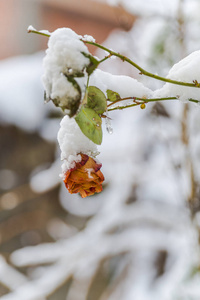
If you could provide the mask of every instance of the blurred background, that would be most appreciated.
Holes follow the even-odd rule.
[[[33,25],[37,30],[45,29],[51,32],[60,27],[69,27],[77,33],[83,35],[92,35],[97,42],[125,55],[150,71],[166,76],[173,64],[200,47],[199,33],[200,25],[200,0],[145,1],[129,0],[72,0],[0,0],[0,183],[0,300],[95,300],[200,299],[199,237],[200,179],[199,106],[180,103],[165,103],[149,104],[144,111],[138,107],[110,114],[113,131],[111,136],[104,127],[104,140],[100,148],[99,160],[103,163],[102,170],[106,178],[103,193],[84,199],[76,195],[69,195],[59,177],[61,165],[56,137],[63,114],[51,103],[43,104],[42,61],[48,41],[46,37],[27,33],[28,26]],[[124,74],[136,78],[153,90],[161,87],[163,83],[141,77],[136,70],[121,61],[113,59],[102,64],[102,69],[113,74]],[[89,46],[90,52],[101,58],[105,56],[103,52]]]

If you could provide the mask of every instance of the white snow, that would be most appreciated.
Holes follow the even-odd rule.
[[[3,256],[0,256],[0,282],[6,286],[12,291],[16,289],[23,284],[27,282],[27,280],[26,276],[21,273],[7,263]]]
[[[31,25],[29,25],[27,29],[27,32],[30,33],[32,31],[38,31]],[[48,30],[41,30],[37,32],[43,33],[48,35],[52,35],[51,34]]]
[[[188,83],[194,83],[196,80],[199,84],[200,82],[200,70],[197,65],[200,65],[200,50],[193,52],[189,55],[174,65],[170,70],[167,76],[167,78]],[[155,91],[153,96],[156,97],[168,97],[173,96],[177,97],[182,101],[186,102],[187,100],[191,98],[193,99],[200,100],[200,88],[190,87],[172,84],[171,83],[167,83],[160,89]]]
[[[30,31],[36,31],[36,29],[31,25],[29,25],[27,29],[28,33]]]
[[[107,72],[105,72],[99,69],[96,69],[92,74],[90,80],[89,85],[93,85],[97,87],[103,91],[106,95],[106,90],[109,89],[113,91],[118,93],[121,97],[121,98],[130,97],[134,97],[147,98],[151,96],[152,92],[149,88],[146,87],[140,82],[135,79],[128,76],[120,75],[113,75]]]
[[[58,175],[60,171],[60,160],[58,159],[53,163],[49,169],[42,170],[38,170],[38,172],[37,173],[32,175],[30,179],[30,185],[33,191],[37,192],[38,193],[42,193],[48,190],[50,190],[52,189],[60,183],[60,179]],[[37,171],[35,170],[34,169],[35,172],[34,173]],[[42,181],[42,185],[41,183]]]
[[[24,56],[14,57],[0,62],[0,123],[13,124],[27,131],[33,131],[39,129],[44,119],[46,114],[50,107],[44,107],[43,100],[43,90],[40,78],[42,74],[42,61],[44,54],[40,52],[29,56]]]
[[[80,161],[81,159],[80,153],[86,154],[93,157],[97,155],[98,154],[96,144],[95,144],[84,135],[76,122],[74,118],[70,118],[66,115],[62,120],[60,124],[60,128],[58,134],[58,142],[60,146],[61,152],[61,160],[64,160],[62,167],[63,174],[66,170],[74,167],[74,163]]]
[[[90,35],[84,35],[82,39],[83,41],[94,42],[95,42],[95,39]]]
[[[54,31],[51,35],[48,42],[48,48],[46,51],[46,55],[43,62],[44,73],[42,78],[44,86],[46,93],[47,99],[58,99],[62,106],[62,101],[66,102],[73,98],[77,95],[77,91],[75,87],[65,78],[64,74],[70,75],[74,75],[77,73],[83,72],[84,68],[89,64],[89,59],[84,56],[82,52],[87,54],[89,53],[87,48],[82,41],[80,41],[81,36],[77,35],[74,31],[68,28],[61,28]],[[86,79],[81,81],[81,89],[84,90],[86,82]]]
[[[179,101],[162,103],[170,117],[156,117],[151,112],[153,104],[147,104],[146,110],[135,108],[111,112],[110,116],[114,132],[110,136],[105,129],[103,144],[98,148],[102,151],[98,158],[102,164],[102,170],[106,178],[106,185],[103,192],[83,200],[77,195],[69,195],[63,184],[60,191],[60,203],[67,212],[78,217],[90,217],[84,229],[69,236],[67,227],[55,222],[50,230],[56,241],[31,247],[24,247],[13,252],[9,260],[13,265],[0,258],[0,282],[11,290],[8,294],[0,297],[1,300],[31,300],[46,299],[73,275],[73,282],[69,288],[69,297],[84,300],[94,277],[95,270],[102,266],[102,262],[112,257],[112,263],[106,261],[103,270],[115,271],[111,282],[102,292],[101,299],[152,300],[199,299],[199,271],[192,277],[192,273],[199,264],[199,253],[198,234],[195,226],[199,224],[199,214],[196,224],[192,223],[186,201],[190,192],[191,177],[188,160],[193,164],[197,183],[200,179],[200,121],[198,107],[191,104],[188,113],[188,130],[190,146],[186,148],[181,139],[182,114],[184,105]],[[47,121],[45,112],[50,106],[42,104],[42,89],[39,83],[41,58],[36,56],[23,57],[1,62],[0,109],[1,123],[13,124],[27,130],[37,130],[43,137],[56,140],[54,126]],[[188,93],[200,93],[198,88],[186,88],[170,84],[164,85],[162,89],[153,93],[143,84],[124,76],[113,76],[105,72],[96,70],[90,81],[90,85],[95,85],[103,90],[110,89],[118,92],[121,96],[152,97],[156,95],[180,95],[180,100],[187,101]],[[66,116],[62,121],[58,136],[64,162],[63,168],[69,167],[80,158],[78,152],[95,154],[97,150],[95,145],[83,135],[75,121]],[[142,28],[140,21],[136,24],[138,31],[120,35],[120,48],[124,44],[130,53],[137,47],[143,57],[142,64],[146,65],[151,47],[147,45],[144,52],[145,43],[150,43],[151,38],[156,39],[156,26],[150,26],[145,16]],[[31,187],[38,192],[44,192],[58,184],[59,161],[58,158],[48,170],[43,170],[31,177]],[[186,59],[173,66],[168,75],[177,80],[199,80],[198,64],[193,62],[199,60],[198,54],[193,54]],[[177,1],[164,1],[158,5],[158,1],[132,1],[128,3],[150,14],[158,13],[162,5],[166,8],[170,4],[165,14],[169,15],[171,6],[175,8]],[[158,275],[156,265],[160,251],[166,252],[166,262],[163,266],[163,274]],[[27,268],[29,275],[23,275],[13,266]],[[199,27],[196,26],[196,49],[200,47],[198,37]],[[156,68],[162,68],[163,62],[156,56]],[[147,78],[149,87],[153,85],[152,80]],[[115,68],[119,74],[123,70]],[[190,42],[191,51],[195,50]],[[112,45],[113,50],[119,45]],[[63,217],[63,225],[67,222]],[[163,29],[159,26],[160,34]],[[186,0],[182,3],[190,3]],[[169,19],[162,21],[167,23]],[[126,204],[128,198],[130,203]]]
[[[58,96],[61,100],[62,98],[62,105],[66,105],[68,101],[68,98],[74,98],[78,95],[78,91],[74,88],[72,83],[68,81],[66,77],[62,74],[64,73],[60,73],[59,76],[54,78],[54,81],[52,85],[51,96],[52,99],[56,99]],[[64,96],[67,95],[67,97]]]
[[[120,5],[125,8],[128,12],[134,14],[134,15],[145,16],[150,17],[148,16],[153,16],[153,17],[157,15],[164,17],[175,17],[178,9],[178,0],[169,0],[171,1],[165,0],[161,0],[163,1],[157,0],[146,1],[136,0],[108,0],[105,2],[107,2],[111,5],[115,6]]]

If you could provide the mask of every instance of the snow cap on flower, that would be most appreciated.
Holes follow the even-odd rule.
[[[67,170],[68,170],[74,167],[76,162],[80,162],[81,158],[80,153],[86,154],[92,157],[95,157],[98,153],[96,144],[94,143],[85,136],[80,129],[74,118],[70,118],[66,115],[62,120],[60,124],[60,128],[58,134],[58,141],[60,146],[61,152],[61,160],[63,160],[63,162],[62,169],[64,174]]]
[[[46,51],[46,55],[43,61],[44,73],[42,78],[46,94],[46,100],[53,100],[54,104],[64,109],[69,109],[69,114],[74,115],[80,103],[81,97],[81,91],[85,89],[85,84],[87,79],[84,72],[85,67],[91,62],[84,54],[88,55],[90,53],[84,43],[80,40],[81,36],[77,35],[75,32],[68,28],[61,28],[54,31],[49,38],[48,47]],[[80,77],[81,74],[82,78],[75,78]]]
[[[85,197],[102,191],[102,182],[104,181],[104,177],[100,170],[101,164],[96,161],[95,157],[98,153],[97,150],[97,146],[83,134],[79,127],[74,118],[70,118],[66,115],[62,120],[60,129],[58,133],[58,141],[60,146],[61,152],[61,158],[63,161],[62,170],[62,174],[61,176],[67,188],[70,193],[80,193],[83,198]]]

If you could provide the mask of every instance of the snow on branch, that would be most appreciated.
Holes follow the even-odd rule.
[[[95,42],[92,37],[86,35],[83,37],[77,34],[69,28],[60,28],[51,33],[36,30],[30,25],[28,31],[49,37],[48,48],[43,63],[44,69],[43,82],[45,90],[45,102],[52,100],[54,104],[62,109],[72,119],[63,118],[58,136],[59,143],[61,148],[61,159],[64,159],[62,177],[69,192],[72,193],[80,193],[82,198],[102,191],[102,184],[104,177],[100,170],[101,166],[95,158],[98,153],[96,146],[101,144],[103,135],[102,128],[102,119],[108,119],[107,114],[108,111],[119,110],[136,106],[144,109],[148,103],[172,100],[176,101],[178,100],[198,103],[200,100],[200,71],[194,67],[200,63],[200,51],[194,52],[173,66],[166,78],[149,72],[127,57]],[[118,76],[107,73],[96,68],[111,57],[117,57],[123,61],[128,63],[139,71],[139,74],[167,83],[160,90],[152,91],[136,80],[127,76]],[[104,59],[99,60],[88,52],[87,45],[92,45],[109,53]],[[71,127],[69,134],[68,123],[74,123]],[[76,133],[73,132],[72,127],[76,128]],[[84,172],[84,181],[81,177]]]

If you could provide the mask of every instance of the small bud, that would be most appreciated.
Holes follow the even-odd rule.
[[[141,109],[145,109],[146,107],[145,103],[142,103],[140,106]]]

